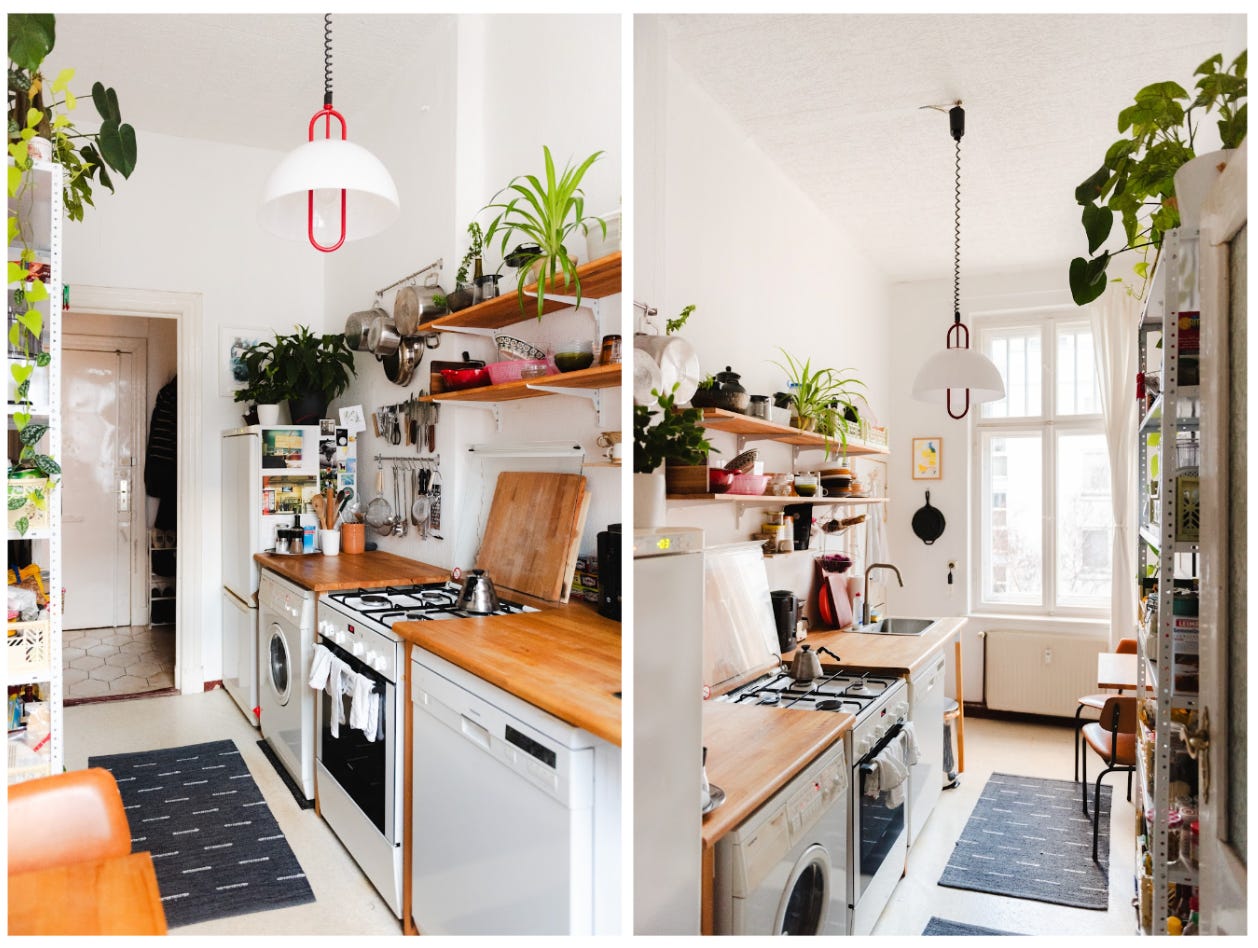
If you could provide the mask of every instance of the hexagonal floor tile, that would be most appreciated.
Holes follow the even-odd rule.
[[[125,675],[114,680],[110,685],[111,693],[119,694],[124,693],[139,692],[149,690],[150,686],[146,678],[130,675]]]
[[[150,687],[173,687],[173,674],[167,670],[163,671],[148,677],[147,682]]]
[[[89,655],[85,655],[74,660],[71,664],[72,667],[85,670],[89,670],[100,667],[104,665],[104,660],[100,657]]]
[[[88,671],[81,669],[69,667],[63,669],[62,673],[63,683],[67,688],[74,683],[84,681],[88,679]]]
[[[124,645],[133,640],[133,637],[128,633],[116,633],[114,634],[105,636],[102,640],[103,643],[118,646]]]
[[[143,641],[133,640],[124,645],[120,646],[119,650],[123,652],[135,655],[141,654],[147,650],[147,646]]]
[[[100,637],[95,635],[84,635],[75,642],[75,646],[85,651],[90,648],[102,644]]]
[[[163,671],[162,665],[154,662],[142,662],[131,665],[127,670],[128,673],[135,676],[147,678],[158,674]]]
[[[75,683],[71,690],[69,697],[73,698],[96,697],[109,694],[109,686],[108,682],[93,680],[89,680]]]
[[[103,665],[101,667],[93,669],[89,672],[89,677],[95,680],[106,681],[112,681],[126,675],[126,670],[115,666]]]
[[[117,654],[119,650],[117,646],[108,644],[100,644],[84,650],[90,655],[98,656],[104,658],[110,655]]]
[[[106,664],[124,668],[136,661],[138,657],[134,653],[118,652],[112,655],[106,656],[105,660]]]

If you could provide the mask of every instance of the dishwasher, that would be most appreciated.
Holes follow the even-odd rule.
[[[941,652],[922,670],[909,675],[908,684],[910,715],[919,749],[919,759],[909,772],[909,846],[913,844],[937,802],[941,792],[943,781],[944,728],[943,719],[945,699],[944,676],[947,658]]]
[[[595,774],[601,765],[595,758],[614,747],[560,720],[426,650],[414,646],[411,669],[413,713],[412,876],[412,918],[422,934],[596,934],[594,881],[596,865]]]

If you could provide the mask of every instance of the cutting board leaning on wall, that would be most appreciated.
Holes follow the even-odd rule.
[[[586,489],[586,479],[583,475],[537,472],[502,472],[498,478],[485,532],[475,566],[485,570],[497,589],[514,591],[549,601],[567,602],[590,499]]]

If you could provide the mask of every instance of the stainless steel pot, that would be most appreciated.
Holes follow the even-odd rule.
[[[437,272],[428,273],[423,286],[414,288],[416,294],[418,307],[418,323],[423,324],[449,312],[448,304],[437,306],[433,301],[437,295],[446,296],[445,292],[439,284]]]
[[[422,337],[403,338],[394,353],[386,356],[381,360],[387,377],[391,382],[403,386],[409,385],[415,371],[421,363],[425,346]]]
[[[396,328],[393,319],[386,314],[382,312],[371,321],[368,337],[368,350],[375,354],[378,359],[382,359],[396,352],[401,341],[401,337]]]
[[[499,607],[499,601],[492,582],[483,569],[473,569],[464,582],[456,603],[456,609],[475,615],[486,615],[495,612]]]
[[[369,351],[368,339],[371,323],[378,316],[387,315],[377,301],[371,310],[352,313],[347,319],[345,329],[346,342],[353,351]]]

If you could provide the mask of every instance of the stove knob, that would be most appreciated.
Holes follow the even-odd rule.
[[[338,629],[334,629],[332,632],[332,638],[335,643],[340,644],[344,642],[345,636],[345,631]]]
[[[385,657],[381,654],[376,654],[370,659],[370,663],[375,670],[383,672],[385,670],[387,663]]]
[[[858,756],[863,756],[867,751],[871,745],[871,740],[867,737],[861,739],[858,744],[856,752]]]
[[[355,641],[352,645],[351,650],[354,656],[362,656],[365,651],[365,647],[362,641]]]

